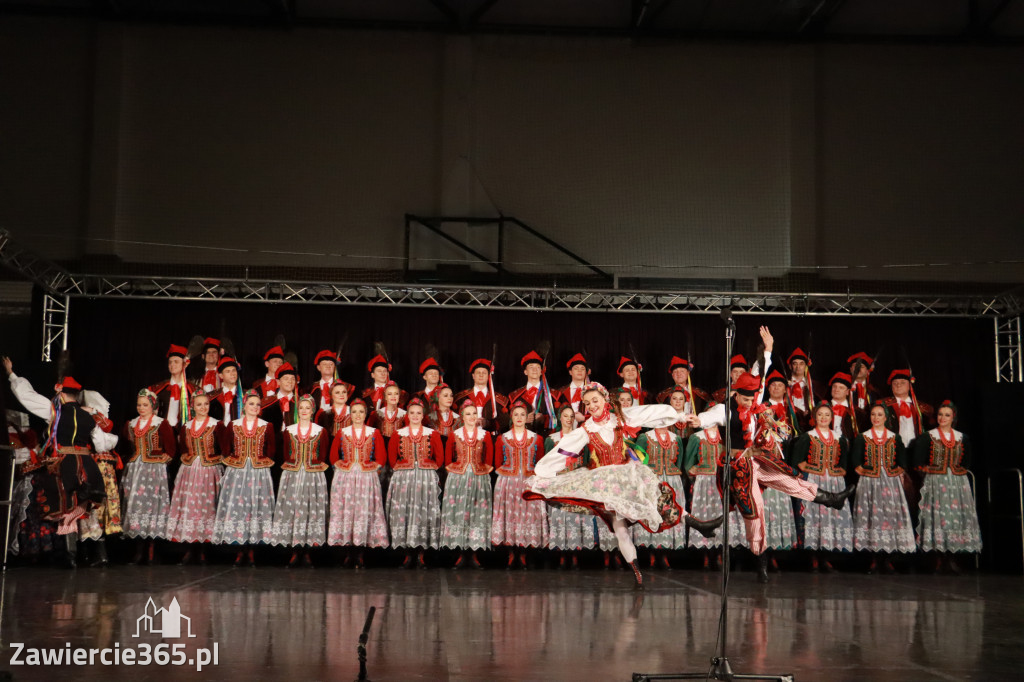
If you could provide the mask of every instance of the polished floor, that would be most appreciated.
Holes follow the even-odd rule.
[[[646,590],[637,592],[627,572],[538,570],[529,572],[374,569],[359,571],[330,568],[291,570],[276,567],[238,568],[220,567],[122,566],[73,572],[54,568],[16,568],[4,575],[1,641],[6,655],[0,664],[16,680],[286,680],[355,680],[358,674],[357,643],[370,605],[377,608],[367,647],[369,680],[630,680],[632,672],[705,671],[716,646],[720,579],[716,574],[697,571],[651,572]],[[783,573],[762,587],[748,571],[732,574],[727,650],[734,672],[792,673],[797,680],[1017,680],[1024,668],[1024,596],[1021,577]],[[141,642],[160,643],[159,634],[134,637],[150,597],[157,607],[169,607],[175,597],[188,621],[179,640],[188,652],[217,643],[219,662],[199,672],[188,666],[36,667],[9,665],[13,642],[32,648],[137,646]]]

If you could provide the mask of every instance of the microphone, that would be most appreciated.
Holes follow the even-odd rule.
[[[735,329],[735,322],[733,319],[733,313],[731,307],[728,306],[720,309],[720,315],[721,319],[725,322],[726,326],[731,329]]]

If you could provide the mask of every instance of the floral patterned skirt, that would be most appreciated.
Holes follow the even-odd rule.
[[[722,512],[722,498],[718,490],[715,474],[698,474],[695,478],[690,514],[698,519],[709,520],[718,517]],[[738,510],[734,509],[729,513],[729,527],[730,547],[747,546],[746,534],[742,516]],[[705,548],[721,547],[722,543],[722,533],[717,533],[711,538],[707,538],[694,529],[689,529],[688,539],[690,547]]]
[[[57,527],[56,523],[45,518],[45,495],[42,488],[42,478],[48,475],[44,468],[30,473],[19,480],[15,488],[13,498],[15,504],[12,510],[12,529],[10,550],[12,554],[24,557],[35,557],[53,550]]]
[[[270,542],[275,501],[272,477],[269,468],[254,468],[248,459],[242,468],[227,467],[221,479],[221,491],[217,506],[217,511],[212,542],[220,544],[235,544],[244,545]]]
[[[131,538],[157,539],[166,537],[167,516],[170,504],[166,463],[145,462],[141,458],[128,464],[124,481],[125,498],[124,535]]]
[[[548,525],[549,529],[548,548],[559,550],[572,550],[591,549],[596,546],[594,517],[560,508],[551,506],[548,510]]]
[[[521,474],[516,475],[499,475],[494,490],[494,500],[491,535],[491,544],[496,545],[543,548],[548,543],[548,518],[545,502],[538,500],[527,500],[522,497],[527,488],[528,482],[536,477],[527,479]]]
[[[765,488],[761,491],[764,505],[765,539],[765,545],[767,549],[780,550],[788,550],[793,549],[799,544],[792,498],[784,492],[771,488]],[[744,529],[744,538],[746,534]]]
[[[348,545],[362,547],[388,547],[388,529],[385,515],[379,474],[375,471],[363,471],[354,469],[349,471],[335,469],[330,496],[330,517],[328,535],[328,545]]]
[[[927,474],[922,488],[917,530],[918,542],[923,551],[957,552],[981,552],[982,542],[974,497],[966,475],[958,475],[948,472],[944,474]]]
[[[167,536],[174,542],[196,543],[212,541],[216,518],[216,503],[222,477],[222,465],[204,466],[197,457],[190,465],[182,464],[176,476],[170,510],[168,515]]]
[[[284,470],[281,474],[271,534],[270,543],[285,547],[308,546],[322,546],[326,542],[328,503],[327,485],[325,472],[295,471]]]
[[[543,499],[553,504],[579,505],[588,512],[599,515],[607,521],[617,515],[631,523],[641,523],[654,532],[663,531],[679,523],[683,513],[671,486],[662,483],[649,467],[633,460],[624,464],[603,466],[593,469],[577,469],[547,478],[533,476],[526,480],[527,499]]]
[[[89,516],[79,521],[79,538],[85,540],[99,540],[105,535],[117,534],[122,532],[120,495],[118,488],[115,466],[112,461],[96,461],[103,480],[106,496],[101,505],[92,510]]]
[[[802,505],[802,513],[804,524],[804,548],[811,549],[837,551],[853,551],[853,525],[849,502],[845,502],[843,508],[838,510],[816,503],[804,501]],[[846,486],[844,478],[823,474],[809,474],[807,480],[818,485],[818,489],[833,492],[842,492]]]
[[[477,475],[470,470],[460,474],[449,472],[446,482],[441,508],[441,546],[456,549],[483,549],[489,547],[492,523],[492,497],[491,480],[489,474]]]
[[[636,525],[631,529],[633,542],[637,546],[665,549],[684,549],[687,544],[687,527],[683,524],[677,524],[659,533],[652,533],[640,525]],[[670,486],[674,490],[676,500],[685,500],[681,475],[662,475],[658,477],[661,482]],[[710,516],[696,518],[707,519],[713,519],[721,514],[721,503],[719,500],[719,510],[711,512]]]
[[[888,476],[883,473],[877,477],[861,476],[854,501],[854,547],[858,550],[892,553],[900,552],[911,553],[917,549],[909,510],[900,476]]]
[[[441,520],[439,503],[440,491],[437,472],[433,470],[416,468],[395,471],[391,478],[387,495],[387,517],[392,539],[392,546],[396,548],[435,548],[439,546]]]

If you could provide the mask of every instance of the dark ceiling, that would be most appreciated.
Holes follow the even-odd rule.
[[[640,38],[735,40],[935,42],[1020,43],[1024,38],[1024,0],[0,0],[0,14],[36,14],[92,17],[109,20],[166,23],[190,23],[274,27],[325,27],[438,31],[458,33],[517,33],[607,35]]]

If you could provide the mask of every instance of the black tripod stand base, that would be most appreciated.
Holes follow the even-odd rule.
[[[795,677],[791,674],[755,673],[734,673],[726,657],[716,657],[712,659],[710,670],[704,672],[684,673],[653,674],[633,673],[631,682],[647,682],[655,680],[682,680],[686,679],[705,680],[717,680],[730,682],[734,680],[767,680],[779,682],[795,682]]]

